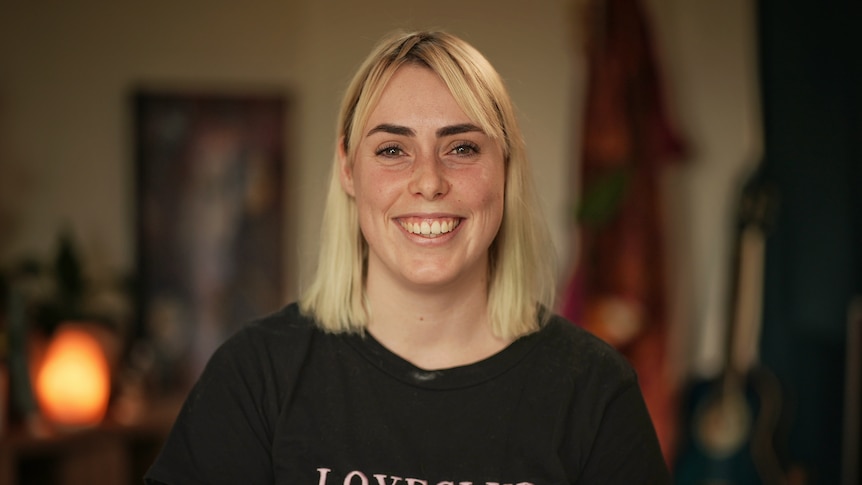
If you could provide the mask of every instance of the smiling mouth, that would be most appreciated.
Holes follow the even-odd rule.
[[[419,221],[412,221],[400,220],[399,223],[407,232],[425,237],[432,238],[451,232],[460,224],[460,219],[456,218],[446,218],[444,219],[426,219]]]

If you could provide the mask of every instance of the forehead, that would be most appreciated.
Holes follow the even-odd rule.
[[[398,68],[384,87],[366,122],[366,126],[382,121],[429,122],[437,121],[454,122],[473,122],[462,109],[442,79],[433,71],[426,67],[411,64]]]

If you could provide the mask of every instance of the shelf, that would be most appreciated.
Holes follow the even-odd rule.
[[[97,427],[74,430],[59,430],[46,434],[35,435],[21,427],[10,429],[8,434],[0,440],[0,485],[39,485],[43,484],[60,485],[70,484],[113,485],[140,484],[144,473],[155,458],[173,422],[181,401],[176,399],[167,399],[140,407],[147,410],[135,419],[120,422],[110,417]]]

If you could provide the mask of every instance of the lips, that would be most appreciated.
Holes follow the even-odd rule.
[[[461,218],[427,218],[417,219],[399,219],[399,223],[407,232],[425,237],[432,238],[451,232],[460,224]]]

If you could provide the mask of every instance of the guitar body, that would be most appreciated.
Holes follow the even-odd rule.
[[[780,414],[779,388],[775,377],[763,368],[754,368],[744,375],[736,376],[724,374],[718,378],[692,384],[687,393],[689,405],[684,409],[683,423],[688,425],[683,431],[681,450],[674,467],[675,483],[682,485],[716,485],[720,484],[755,485],[783,483],[782,473],[773,446],[775,431]]]

